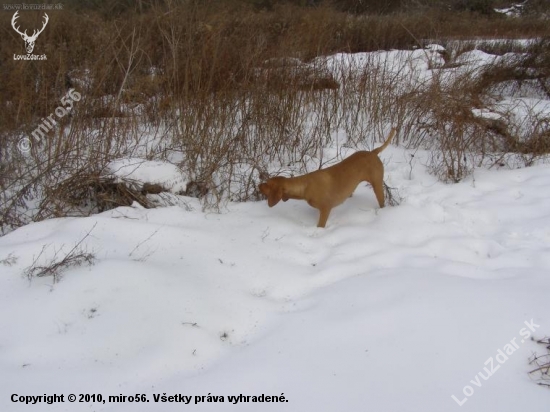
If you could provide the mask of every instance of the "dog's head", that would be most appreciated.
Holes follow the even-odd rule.
[[[285,177],[275,177],[267,180],[266,183],[259,184],[259,189],[261,193],[267,196],[268,202],[268,206],[271,207],[275,206],[280,200],[287,201],[288,199],[284,192],[284,183]]]

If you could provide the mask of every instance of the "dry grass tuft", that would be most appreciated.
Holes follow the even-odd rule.
[[[550,388],[550,338],[547,337],[542,339],[536,340],[536,344],[537,343],[542,345],[546,347],[547,353],[542,355],[534,354],[529,361],[529,364],[536,368],[532,370],[528,373],[532,376],[536,378],[537,384],[545,387]]]

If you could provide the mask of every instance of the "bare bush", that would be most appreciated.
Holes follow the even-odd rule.
[[[91,265],[95,262],[95,257],[93,254],[86,251],[82,244],[89,236],[97,224],[94,225],[81,240],[76,243],[74,247],[61,257],[57,256],[61,253],[61,250],[56,250],[49,263],[45,265],[38,265],[38,262],[48,246],[47,245],[43,247],[40,253],[35,259],[31,266],[30,266],[24,270],[24,275],[30,280],[36,277],[40,277],[51,276],[54,283],[57,283],[61,278],[63,271],[71,267],[86,265]]]

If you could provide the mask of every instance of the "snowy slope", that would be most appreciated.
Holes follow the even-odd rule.
[[[391,146],[380,155],[386,165],[386,182],[405,198],[400,206],[377,210],[373,190],[362,184],[351,198],[332,212],[326,229],[316,229],[317,213],[304,202],[290,201],[271,209],[263,202],[230,205],[222,214],[203,213],[195,199],[188,199],[189,210],[177,207],[159,209],[121,208],[87,218],[58,219],[27,225],[0,239],[0,352],[0,411],[167,411],[171,410],[382,411],[549,411],[550,393],[529,379],[528,356],[542,349],[519,333],[530,321],[536,338],[550,335],[550,167],[546,164],[518,170],[477,170],[472,178],[455,185],[443,185],[427,174],[424,165],[429,153],[416,151],[413,163],[408,151]],[[94,265],[68,269],[56,285],[47,277],[28,280],[22,273],[39,255],[38,264],[48,263],[54,254],[66,253],[91,230],[82,245],[97,258]],[[11,396],[55,394],[65,395],[65,403],[28,405],[11,402]],[[230,403],[228,395],[282,395],[288,403]],[[109,403],[108,396],[145,394],[149,403]],[[178,403],[155,403],[154,395],[193,395],[189,405]],[[68,394],[102,394],[106,402],[67,402]],[[515,338],[517,349],[500,365],[496,355]],[[479,377],[491,357],[499,368],[487,381]],[[206,402],[208,395],[224,396],[224,404]],[[195,395],[205,395],[205,402],[195,404]]]

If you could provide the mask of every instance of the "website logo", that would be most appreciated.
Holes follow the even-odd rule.
[[[33,34],[29,36],[26,29],[24,32],[20,32],[19,26],[16,26],[16,21],[19,16],[17,10],[13,16],[11,21],[13,29],[21,36],[25,43],[25,48],[27,52],[27,55],[14,55],[14,60],[45,60],[47,56],[43,55],[36,55],[32,54],[34,49],[36,40],[45,28],[49,20],[48,14],[44,13],[44,19],[43,24],[41,29],[37,30],[33,30]]]

